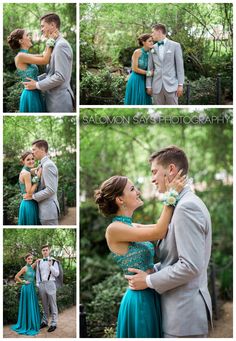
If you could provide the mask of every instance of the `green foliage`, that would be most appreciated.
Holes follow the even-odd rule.
[[[228,4],[166,3],[157,4],[153,3],[125,4],[90,4],[80,4],[80,33],[82,44],[81,81],[87,78],[86,67],[89,72],[91,67],[96,68],[96,75],[104,69],[104,62],[108,69],[112,67],[119,67],[124,75],[125,67],[130,67],[133,50],[137,47],[137,37],[144,33],[149,33],[153,24],[160,22],[167,24],[168,34],[170,39],[180,42],[183,50],[184,61],[186,78],[191,81],[193,89],[193,104],[206,104],[206,98],[205,91],[210,82],[208,78],[215,79],[218,73],[222,73],[222,86],[223,94],[222,103],[227,104],[232,101],[232,94],[233,84],[232,80],[233,68],[233,17],[232,4]],[[94,87],[91,83],[87,91],[85,87],[81,100],[81,104],[123,104],[121,102],[107,103],[100,94],[105,89],[109,88],[109,84],[104,83],[101,87],[96,87],[96,81]],[[119,97],[124,97],[124,91],[121,86],[121,92]],[[94,97],[101,98],[94,103]],[[215,97],[210,97],[215,105]],[[207,79],[205,85],[202,79]],[[133,15],[127,15],[123,13],[130,13]],[[200,79],[199,84],[194,84]],[[125,76],[123,82],[125,87]]]
[[[17,224],[18,211],[21,199],[18,183],[18,178],[22,167],[20,164],[20,156],[23,151],[31,149],[31,143],[37,139],[46,139],[50,145],[49,153],[53,155],[52,159],[58,167],[59,174],[58,197],[62,213],[66,213],[67,207],[76,207],[76,119],[74,116],[64,117],[46,117],[20,116],[14,117],[4,117],[4,132],[3,136],[4,142],[4,161],[3,165],[4,181],[4,195],[3,199],[4,211],[4,224],[9,225],[13,225]]]
[[[61,4],[57,3],[22,3],[16,7],[15,4],[5,3],[3,7],[4,16],[3,17],[3,25],[4,29],[3,34],[3,68],[4,72],[3,79],[3,85],[4,91],[3,95],[4,99],[4,112],[19,112],[19,104],[20,94],[22,90],[22,86],[19,82],[19,79],[16,75],[16,70],[14,62],[14,58],[15,54],[11,51],[7,43],[7,38],[12,31],[17,28],[24,28],[30,31],[32,35],[33,46],[30,50],[30,53],[37,54],[41,54],[45,48],[45,43],[40,38],[40,17],[46,13],[53,12],[57,13],[61,19],[61,26],[60,31],[70,44],[73,51],[73,61],[71,85],[75,94],[76,92],[76,4],[72,3]],[[43,66],[39,68],[41,73],[45,72],[45,67]]]
[[[190,82],[190,104],[197,104],[201,103],[202,105],[206,105],[215,104],[216,102],[216,79],[212,78],[208,78],[201,76],[200,78],[194,81]],[[185,97],[181,97],[179,100],[179,104],[188,104],[186,103],[187,97],[187,86],[185,83],[184,89]]]
[[[39,228],[31,229],[24,229],[12,228],[4,230],[4,263],[3,272],[5,280],[13,279],[15,275],[25,264],[24,256],[30,252],[34,255],[35,259],[42,257],[41,250],[41,246],[48,244],[51,246],[51,256],[52,256],[60,260],[64,271],[64,284],[70,284],[76,280],[76,261],[75,257],[76,249],[76,229],[65,229],[61,228],[57,229],[43,229]]]
[[[124,100],[125,84],[124,80],[124,76],[120,76],[116,74],[112,74],[108,69],[104,69],[99,72],[94,74],[89,71],[85,71],[82,76],[82,79],[80,83],[80,92],[81,104],[114,104],[123,104]]]
[[[3,288],[3,298],[4,296],[3,305],[3,312],[4,310],[3,317],[3,324],[13,323],[17,321],[18,310],[19,298],[19,287],[15,285],[4,285]]]
[[[88,310],[87,311],[88,317],[87,321],[90,335],[90,337],[109,337],[109,335],[114,335],[115,326],[121,299],[127,287],[127,283],[122,274],[116,273],[97,285],[93,286],[92,292],[94,297],[92,301],[88,306]]]

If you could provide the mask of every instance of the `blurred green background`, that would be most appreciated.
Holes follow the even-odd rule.
[[[138,209],[134,216],[134,221],[142,223],[153,223],[159,216],[163,205],[157,201],[151,180],[150,167],[148,163],[148,157],[153,152],[169,145],[174,144],[184,149],[189,160],[190,167],[189,176],[193,178],[193,183],[196,194],[205,202],[211,214],[213,238],[211,262],[216,266],[216,292],[218,305],[223,301],[231,301],[233,296],[233,217],[232,204],[233,182],[233,136],[232,109],[97,109],[82,109],[80,113],[80,194],[81,198],[80,217],[80,272],[81,276],[80,283],[81,302],[85,307],[87,314],[88,333],[92,337],[113,337],[115,329],[117,315],[121,298],[127,286],[126,281],[110,255],[104,236],[106,227],[111,221],[100,215],[93,199],[94,190],[106,179],[115,174],[126,175],[140,187],[144,200],[144,206]],[[211,281],[208,286],[211,292]],[[125,125],[121,122],[130,122]]]

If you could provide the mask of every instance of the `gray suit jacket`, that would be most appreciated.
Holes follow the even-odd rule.
[[[48,112],[73,112],[73,102],[74,96],[70,84],[72,69],[72,61],[73,53],[70,44],[60,35],[57,39],[51,56],[50,63],[46,69],[46,74],[39,76],[39,80],[38,82],[40,90],[45,91],[46,103],[46,107]]]
[[[211,300],[207,285],[207,269],[211,253],[211,221],[209,213],[205,205],[200,198],[195,195],[187,185],[180,194],[180,199],[175,209],[166,237],[157,244],[157,251],[160,262],[158,271],[150,276],[150,281],[157,292],[161,294],[161,299],[163,323],[163,332],[169,334],[179,336],[201,335],[208,333],[208,316],[211,321],[212,309]]]
[[[171,40],[167,39],[164,48],[163,60],[160,59],[157,44],[154,45],[154,54],[150,51],[149,55],[148,64],[148,70],[154,70],[154,74],[153,77],[146,77],[146,88],[152,88],[153,94],[159,94],[163,86],[167,92],[175,92],[177,89],[179,84],[184,84],[184,68],[182,52],[180,44]]]
[[[42,169],[42,174],[40,183],[38,191],[33,195],[33,199],[37,201],[39,206],[39,216],[40,220],[51,220],[58,219],[59,211],[60,211],[57,197],[58,177],[58,171],[56,165],[48,158],[50,157],[46,157],[41,161]]]

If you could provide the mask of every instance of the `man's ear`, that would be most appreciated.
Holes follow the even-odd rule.
[[[176,175],[176,171],[177,169],[176,165],[172,163],[172,165],[171,163],[168,167],[168,172],[170,176],[172,175]]]

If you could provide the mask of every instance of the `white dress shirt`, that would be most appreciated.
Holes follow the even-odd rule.
[[[40,274],[39,271],[38,269],[36,276],[36,281],[38,285],[41,281],[48,281],[48,277],[51,270],[51,273],[49,281],[54,281],[57,279],[55,278],[59,276],[59,269],[57,261],[54,262],[54,265],[52,265],[53,259],[51,259],[51,266],[49,266],[49,261],[44,261],[41,259],[38,265],[40,267]],[[40,280],[40,275],[41,273],[41,278]]]
[[[157,43],[159,55],[160,60],[163,61],[164,55],[165,45],[167,41],[167,38],[165,38],[164,41],[163,39],[164,45],[162,45],[158,46],[158,41]]]

